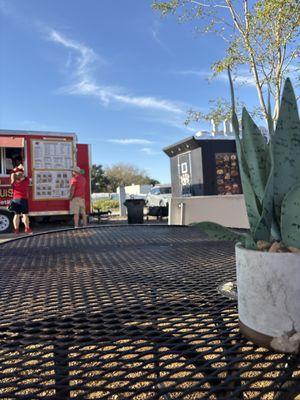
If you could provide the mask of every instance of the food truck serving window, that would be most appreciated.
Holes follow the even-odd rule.
[[[0,175],[9,175],[14,167],[18,166],[18,165],[23,163],[23,148],[16,148],[18,147],[8,148],[0,147]]]
[[[9,175],[14,167],[24,162],[23,161],[24,152],[23,154],[24,143],[24,138],[20,137],[6,136],[0,136],[0,175]]]

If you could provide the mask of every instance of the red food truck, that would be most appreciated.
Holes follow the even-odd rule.
[[[12,198],[12,189],[10,183],[10,172],[20,161],[24,167],[25,173],[31,180],[29,191],[29,217],[41,220],[46,217],[59,216],[69,216],[69,184],[72,174],[72,169],[76,164],[83,170],[88,184],[86,192],[86,211],[88,215],[91,210],[90,176],[91,166],[91,156],[90,145],[77,143],[76,133],[43,132],[0,130],[0,233],[12,231],[12,221],[13,215],[7,208]]]

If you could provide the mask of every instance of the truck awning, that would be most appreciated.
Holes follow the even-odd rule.
[[[0,136],[0,147],[17,148],[24,147],[24,138],[20,137],[4,136]]]

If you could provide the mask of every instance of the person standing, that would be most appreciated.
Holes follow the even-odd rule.
[[[70,212],[74,217],[74,227],[78,229],[79,223],[79,219],[80,215],[82,216],[83,226],[87,226],[87,221],[85,201],[86,179],[81,173],[81,169],[77,166],[72,170],[72,178],[70,182]]]
[[[14,169],[11,175],[11,184],[13,191],[13,198],[10,205],[9,209],[15,213],[13,220],[14,230],[15,228],[15,234],[19,234],[20,217],[22,214],[22,219],[25,226],[25,233],[32,234],[32,230],[30,229],[30,225],[28,213],[29,212],[28,201],[28,189],[30,182],[28,178],[29,177],[25,177],[23,168],[18,167]]]

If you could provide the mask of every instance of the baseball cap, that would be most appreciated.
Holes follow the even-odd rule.
[[[79,175],[81,172],[81,168],[78,166],[74,166],[73,171],[74,172],[78,173]]]

